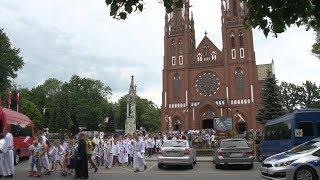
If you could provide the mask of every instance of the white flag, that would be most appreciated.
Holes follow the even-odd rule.
[[[23,142],[26,143],[31,137],[30,136],[26,136]]]
[[[105,123],[108,123],[109,121],[109,117],[106,117],[105,119]]]

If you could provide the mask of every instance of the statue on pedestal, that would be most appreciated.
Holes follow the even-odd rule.
[[[125,126],[125,133],[127,134],[131,134],[135,132],[136,130],[136,100],[137,96],[136,91],[136,86],[134,83],[134,76],[131,77],[131,82],[129,92],[127,96],[126,95],[127,101],[127,112]]]

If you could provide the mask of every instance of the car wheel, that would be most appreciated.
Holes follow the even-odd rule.
[[[306,167],[302,167],[298,169],[295,173],[294,178],[296,180],[317,180],[317,175],[314,169],[313,169],[309,167],[305,166]]]
[[[215,164],[215,168],[217,169],[221,169],[223,167],[219,164]]]
[[[247,166],[248,169],[253,169],[254,165],[252,164],[248,165]]]
[[[19,154],[15,152],[14,155],[14,165],[15,165],[19,164],[20,160]]]
[[[187,167],[190,169],[193,169],[194,168],[194,164],[193,163]]]
[[[159,169],[163,169],[164,165],[160,163],[159,162],[158,167]]]

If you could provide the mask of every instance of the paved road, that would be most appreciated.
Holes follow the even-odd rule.
[[[148,162],[148,167],[146,171],[135,174],[131,168],[125,167],[119,167],[113,168],[109,170],[101,167],[97,173],[90,172],[90,179],[101,180],[122,180],[126,179],[135,180],[172,180],[170,179],[179,180],[243,180],[254,180],[261,179],[259,175],[259,166],[258,162],[252,170],[248,170],[244,168],[238,167],[234,167],[228,168],[221,170],[216,170],[212,163],[206,162],[200,162],[192,169],[187,169],[183,167],[170,167],[163,170],[159,170],[156,162]],[[28,168],[28,164],[24,162],[16,166],[16,174],[14,179],[34,179],[32,178],[26,178],[26,172]],[[55,180],[58,179],[72,179],[72,176],[67,177],[63,177],[58,174],[60,173],[53,173],[50,177],[42,176],[41,179]]]

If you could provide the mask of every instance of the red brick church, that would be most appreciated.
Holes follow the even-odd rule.
[[[221,8],[222,14],[221,20],[222,24],[222,28],[223,50],[218,49],[212,41],[205,35],[198,46],[196,47],[195,33],[193,16],[190,12],[190,7],[189,0],[184,0],[184,8],[165,15],[164,56],[161,125],[163,131],[174,130],[216,129],[221,130],[233,129],[240,133],[253,128],[257,128],[256,118],[257,110],[259,106],[261,85],[267,69],[274,71],[271,64],[259,66],[256,65],[252,30],[245,27],[243,23],[247,9],[244,6],[239,0],[222,0]]]

